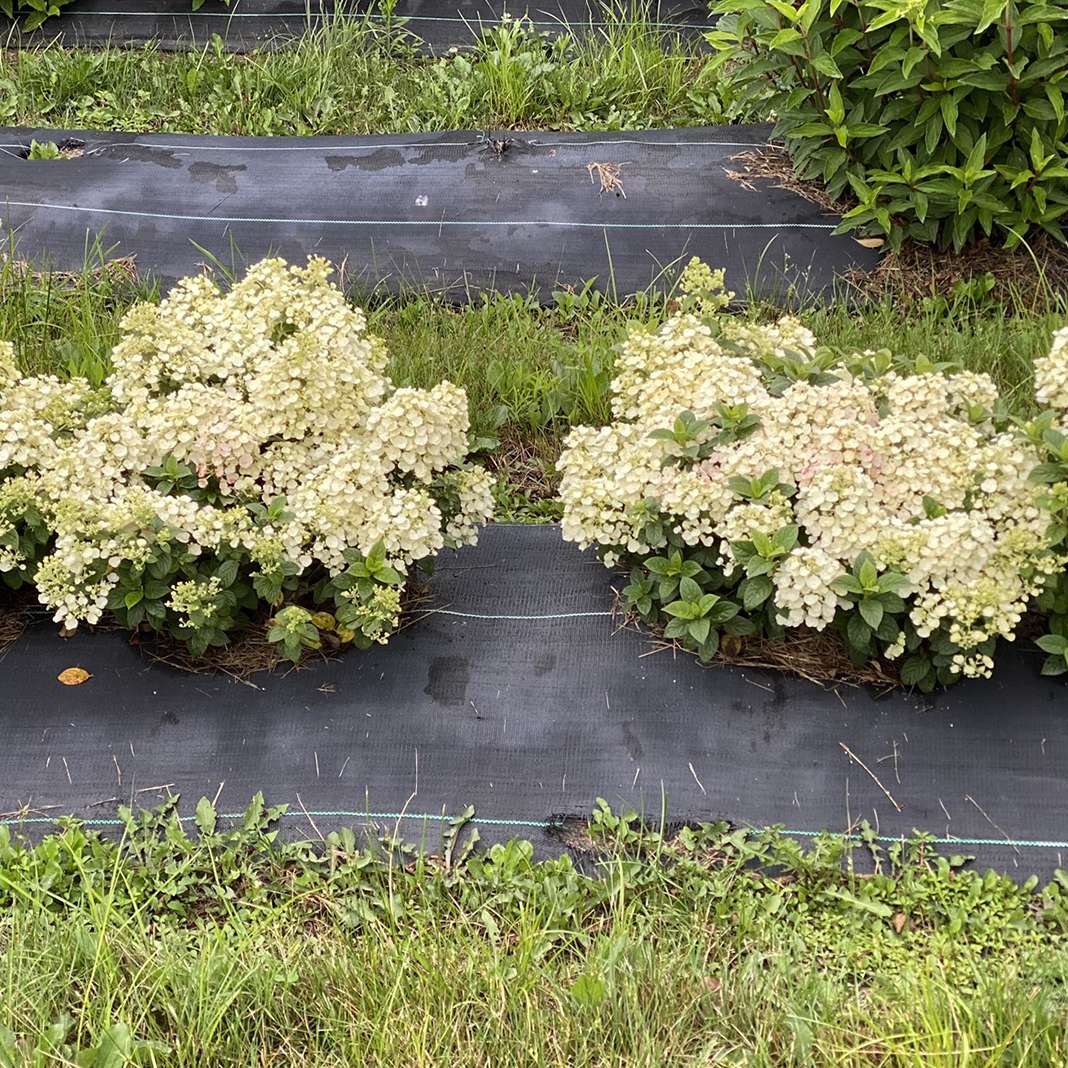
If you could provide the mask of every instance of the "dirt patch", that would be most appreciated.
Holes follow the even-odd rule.
[[[1028,245],[1008,250],[988,241],[979,242],[957,254],[906,240],[898,251],[887,250],[874,272],[851,276],[846,280],[865,298],[875,301],[894,301],[908,305],[936,295],[951,297],[970,282],[983,279],[986,299],[1000,303],[1018,314],[1040,313],[1063,301],[1068,293],[1068,247],[1043,234],[1029,241]]]
[[[603,847],[594,841],[590,833],[588,817],[575,815],[555,815],[549,818],[546,834],[553,840],[576,855],[585,856],[592,856],[603,852]]]
[[[265,617],[262,621],[232,633],[230,642],[225,646],[209,649],[200,656],[192,656],[181,641],[153,631],[138,631],[130,636],[130,644],[136,646],[149,661],[165,665],[190,674],[207,675],[221,674],[255,687],[250,680],[255,675],[280,669],[283,676],[291,671],[334,660],[340,655],[360,655],[362,651],[350,644],[343,644],[332,631],[320,631],[322,649],[306,649],[303,656],[296,665],[283,656],[279,646],[266,640],[270,617]],[[400,622],[395,634],[417,622],[427,614],[431,598],[418,579],[413,579],[402,594],[402,612]]]
[[[782,640],[751,637],[724,641],[717,661],[735,666],[761,668],[793,675],[827,688],[838,684],[871,686],[881,692],[901,687],[902,683],[896,673],[874,660],[859,666],[850,660],[844,644],[837,634],[811,631],[799,627]]]
[[[31,281],[35,283],[49,283],[55,285],[74,285],[88,273],[95,279],[123,283],[136,283],[138,279],[134,256],[118,257],[99,264],[92,264],[80,271],[38,271],[25,261],[10,258],[0,250],[0,270],[8,275],[8,281]]]
[[[278,647],[266,641],[266,628],[251,628],[238,632],[226,646],[208,649],[202,656],[193,657],[182,643],[165,635],[150,632],[131,634],[130,644],[136,646],[148,661],[191,674],[207,675],[222,674],[246,683],[255,674],[273,671],[282,663],[291,664],[279,655]],[[308,660],[314,651],[309,650]]]
[[[513,489],[524,494],[531,502],[552,499],[556,492],[556,481],[551,468],[551,461],[545,454],[546,450],[533,440],[510,427],[504,427],[500,434],[498,447],[485,457],[484,463],[491,472],[506,479]]]
[[[0,659],[7,651],[22,635],[31,622],[30,614],[25,606],[17,604],[0,606]]]

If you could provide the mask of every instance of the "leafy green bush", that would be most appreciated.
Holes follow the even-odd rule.
[[[10,19],[17,17],[24,16],[22,24],[24,30],[31,31],[41,26],[46,20],[60,15],[62,8],[70,4],[73,0],[0,0],[0,12]],[[191,0],[192,10],[197,11],[203,7],[206,0]],[[228,5],[231,0],[222,0]]]
[[[29,31],[37,28],[48,19],[61,14],[61,8],[69,4],[72,0],[0,0],[0,13],[6,15],[9,19],[24,15],[23,28]]]
[[[1037,229],[1061,238],[1060,222],[1068,207],[1068,132],[1064,96],[1068,65],[1068,3],[1050,0],[723,0],[713,9],[723,17],[710,38],[741,92],[765,95],[776,119],[775,133],[785,141],[799,177],[822,181],[834,197],[852,192],[859,204],[845,215],[844,228],[884,234],[897,244],[904,236],[959,248],[982,235],[996,235],[1011,246]]]
[[[204,276],[183,280],[161,304],[136,304],[123,319],[121,339],[112,353],[113,371],[99,388],[82,379],[20,376],[11,344],[0,343],[0,585],[32,585],[60,624],[97,623],[107,610],[125,626],[163,632],[185,642],[195,655],[227,643],[232,632],[270,617],[267,637],[294,661],[330,632],[338,644],[384,642],[397,624],[406,576],[442,548],[470,542],[492,510],[492,477],[468,462],[468,412],[465,392],[445,381],[428,390],[395,387],[386,375],[386,346],[366,332],[366,319],[329,280],[330,264],[312,257],[305,268],[265,259],[225,294]]]
[[[967,677],[990,675],[997,638],[1012,639],[1034,598],[1048,594],[1064,567],[1065,516],[1068,512],[1068,440],[1058,429],[1068,408],[1068,329],[1056,333],[1050,354],[1037,362],[1038,399],[1052,409],[1028,424],[1011,419],[990,377],[926,361],[897,361],[890,352],[838,353],[818,346],[810,332],[789,317],[763,327],[723,315],[722,277],[691,263],[681,310],[658,329],[636,328],[621,348],[612,389],[613,424],[572,430],[560,462],[564,538],[602,549],[606,564],[630,569],[624,601],[633,613],[706,661],[716,656],[723,638],[784,637],[791,628],[837,631],[856,664],[882,659],[898,663],[902,682],[927,690]],[[1061,460],[1044,462],[1051,448]]]
[[[1049,541],[1064,562],[1068,562],[1068,434],[1064,434],[1063,421],[1056,420],[1055,413],[1068,409],[1068,327],[1055,332],[1050,353],[1035,360],[1035,390],[1038,401],[1049,407],[1028,428],[1028,434],[1043,461],[1032,472],[1032,479],[1046,488],[1040,504],[1050,514]],[[1038,598],[1037,607],[1048,622],[1048,632],[1038,639],[1038,645],[1047,655],[1042,670],[1045,675],[1062,675],[1068,673],[1068,572],[1062,572],[1048,583]]]

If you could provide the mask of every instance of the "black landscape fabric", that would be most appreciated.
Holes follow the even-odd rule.
[[[525,16],[536,31],[546,33],[595,31],[624,17],[639,17],[667,33],[697,36],[710,27],[708,7],[692,0],[679,0],[621,5],[610,0],[532,0],[515,4],[500,0],[397,0],[391,11],[376,0],[234,0],[228,5],[218,0],[210,0],[194,14],[191,0],[77,0],[22,42],[28,44],[57,39],[67,46],[98,47],[108,44],[138,46],[151,42],[166,50],[193,49],[207,46],[216,35],[229,50],[240,51],[276,44],[322,26],[339,16],[359,19],[371,26],[401,28],[435,54],[472,44],[476,33],[499,25],[506,13],[513,18]],[[6,38],[11,30],[10,21],[0,14],[0,31]]]
[[[610,616],[612,575],[592,557],[562,543],[556,527],[492,526],[477,547],[444,556],[431,584],[427,615],[383,646],[294,672],[254,676],[251,685],[227,677],[187,674],[150,662],[119,633],[84,634],[64,641],[47,626],[36,627],[11,647],[0,664],[0,810],[10,824],[24,808],[24,830],[39,834],[60,814],[112,820],[119,800],[148,806],[173,790],[188,815],[200,796],[216,797],[221,812],[239,812],[260,789],[271,803],[289,803],[285,831],[303,836],[369,822],[417,841],[440,842],[441,820],[474,805],[482,837],[529,836],[544,854],[562,848],[552,825],[560,815],[588,816],[598,797],[657,819],[782,825],[805,836],[868,822],[886,839],[918,829],[938,836],[942,852],[968,854],[1015,875],[1049,874],[1068,857],[1068,743],[1062,682],[1039,677],[1040,656],[1021,649],[1005,653],[993,681],[965,682],[931,702],[899,692],[877,699],[860,688],[829,689],[769,671],[701,666],[690,656],[655,650],[649,639]],[[80,687],[64,687],[56,675],[77,664],[94,676]]]
[[[743,297],[748,292],[771,299],[828,292],[842,274],[875,266],[879,253],[833,231],[838,221],[812,202],[766,181],[753,187],[730,177],[738,156],[766,145],[768,126],[590,134],[460,132],[351,138],[244,138],[74,133],[67,131],[0,129],[0,238],[12,234],[19,258],[67,270],[80,270],[95,242],[112,257],[134,256],[138,271],[167,281],[193,272],[213,256],[233,270],[271,253],[302,261],[311,251],[346,265],[348,279],[368,288],[433,290],[464,300],[475,290],[547,293],[595,279],[599,287],[620,296],[674,283],[681,264],[694,255],[727,272],[727,284]],[[81,157],[30,162],[22,157],[32,140],[82,145]]]

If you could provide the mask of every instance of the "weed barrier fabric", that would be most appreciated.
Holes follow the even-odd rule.
[[[619,5],[609,0],[533,0],[513,5],[501,0],[398,0],[391,10],[373,0],[235,0],[228,6],[219,0],[209,0],[198,12],[192,12],[191,0],[77,0],[39,30],[21,37],[25,46],[57,40],[67,47],[141,46],[150,42],[167,51],[205,48],[216,35],[228,50],[241,51],[273,46],[317,29],[338,18],[356,18],[370,27],[399,27],[434,54],[470,45],[479,32],[500,25],[506,12],[513,18],[525,15],[537,32],[594,32],[631,15],[666,33],[697,37],[711,25],[707,7],[685,0]],[[6,38],[14,27],[0,14],[0,31]]]
[[[273,803],[289,803],[285,833],[312,837],[340,826],[372,824],[415,841],[438,844],[446,820],[473,804],[483,838],[529,837],[543,853],[560,852],[559,816],[588,816],[598,797],[656,820],[728,820],[738,825],[782,825],[805,838],[869,821],[886,842],[919,829],[937,836],[942,852],[966,854],[1016,875],[1049,874],[1068,857],[1068,752],[1063,683],[1039,676],[1040,654],[1007,652],[992,681],[963,683],[932,701],[897,692],[877,699],[861,688],[830,689],[768,671],[702,666],[692,657],[661,650],[610,615],[612,575],[591,556],[563,543],[554,527],[492,526],[476,547],[443,556],[429,589],[431,611],[383,646],[287,673],[254,676],[251,685],[223,676],[190,675],[150,661],[118,632],[87,634],[63,641],[49,626],[36,627],[12,646],[0,664],[0,813],[36,836],[64,813],[109,823],[120,801],[148,805],[175,791],[187,816],[200,796],[217,797],[220,812],[239,813],[258,789]],[[64,687],[55,676],[76,664],[94,676],[80,687]]]
[[[848,236],[833,235],[838,220],[793,192],[765,183],[750,187],[729,175],[740,166],[733,158],[767,143],[768,126],[585,134],[461,132],[350,138],[243,138],[81,133],[49,130],[0,129],[0,237],[13,233],[19,258],[65,270],[80,270],[94,244],[114,257],[134,257],[139,272],[171,281],[214,259],[236,271],[270,253],[301,261],[312,251],[344,264],[349,281],[365,288],[443,292],[461,300],[480,290],[544,294],[595,279],[599,287],[621,296],[674,283],[680,265],[694,255],[726,270],[729,287],[770,299],[827,293],[841,274],[874,267],[879,255]],[[22,158],[32,140],[78,144],[83,154],[77,158],[33,162]]]

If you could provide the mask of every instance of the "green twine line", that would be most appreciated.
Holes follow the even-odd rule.
[[[370,820],[418,820],[426,822],[459,823],[492,826],[521,827],[545,830],[557,829],[562,825],[560,820],[534,820],[510,818],[475,817],[465,820],[460,817],[437,813],[367,812],[337,810],[302,810],[282,812],[282,818],[350,818]],[[1019,840],[1006,838],[950,837],[932,837],[931,843],[941,845],[985,846],[1006,846],[1013,848],[1068,849],[1068,841],[1046,840]],[[0,826],[56,825],[64,818],[73,819],[86,826],[124,826],[124,820],[106,817],[83,818],[71,817],[33,817],[0,819]],[[788,828],[780,832],[789,836],[811,838],[836,833],[826,830],[801,830]],[[905,840],[905,835],[875,835],[874,840],[888,844]],[[219,819],[241,821],[246,813],[220,813]],[[195,816],[177,816],[180,822],[194,822]],[[861,835],[852,834],[842,836],[853,841],[862,841]]]
[[[1019,840],[1006,838],[938,837],[932,837],[928,840],[935,844],[945,845],[1007,846],[1011,848],[1035,848],[1068,849],[1068,841],[1046,840]],[[836,833],[825,830],[817,831],[807,830],[784,829],[782,833],[791,836],[814,838],[822,835]],[[875,841],[891,843],[907,840],[905,835],[873,835]],[[862,841],[866,839],[857,834],[842,835],[853,841]]]

